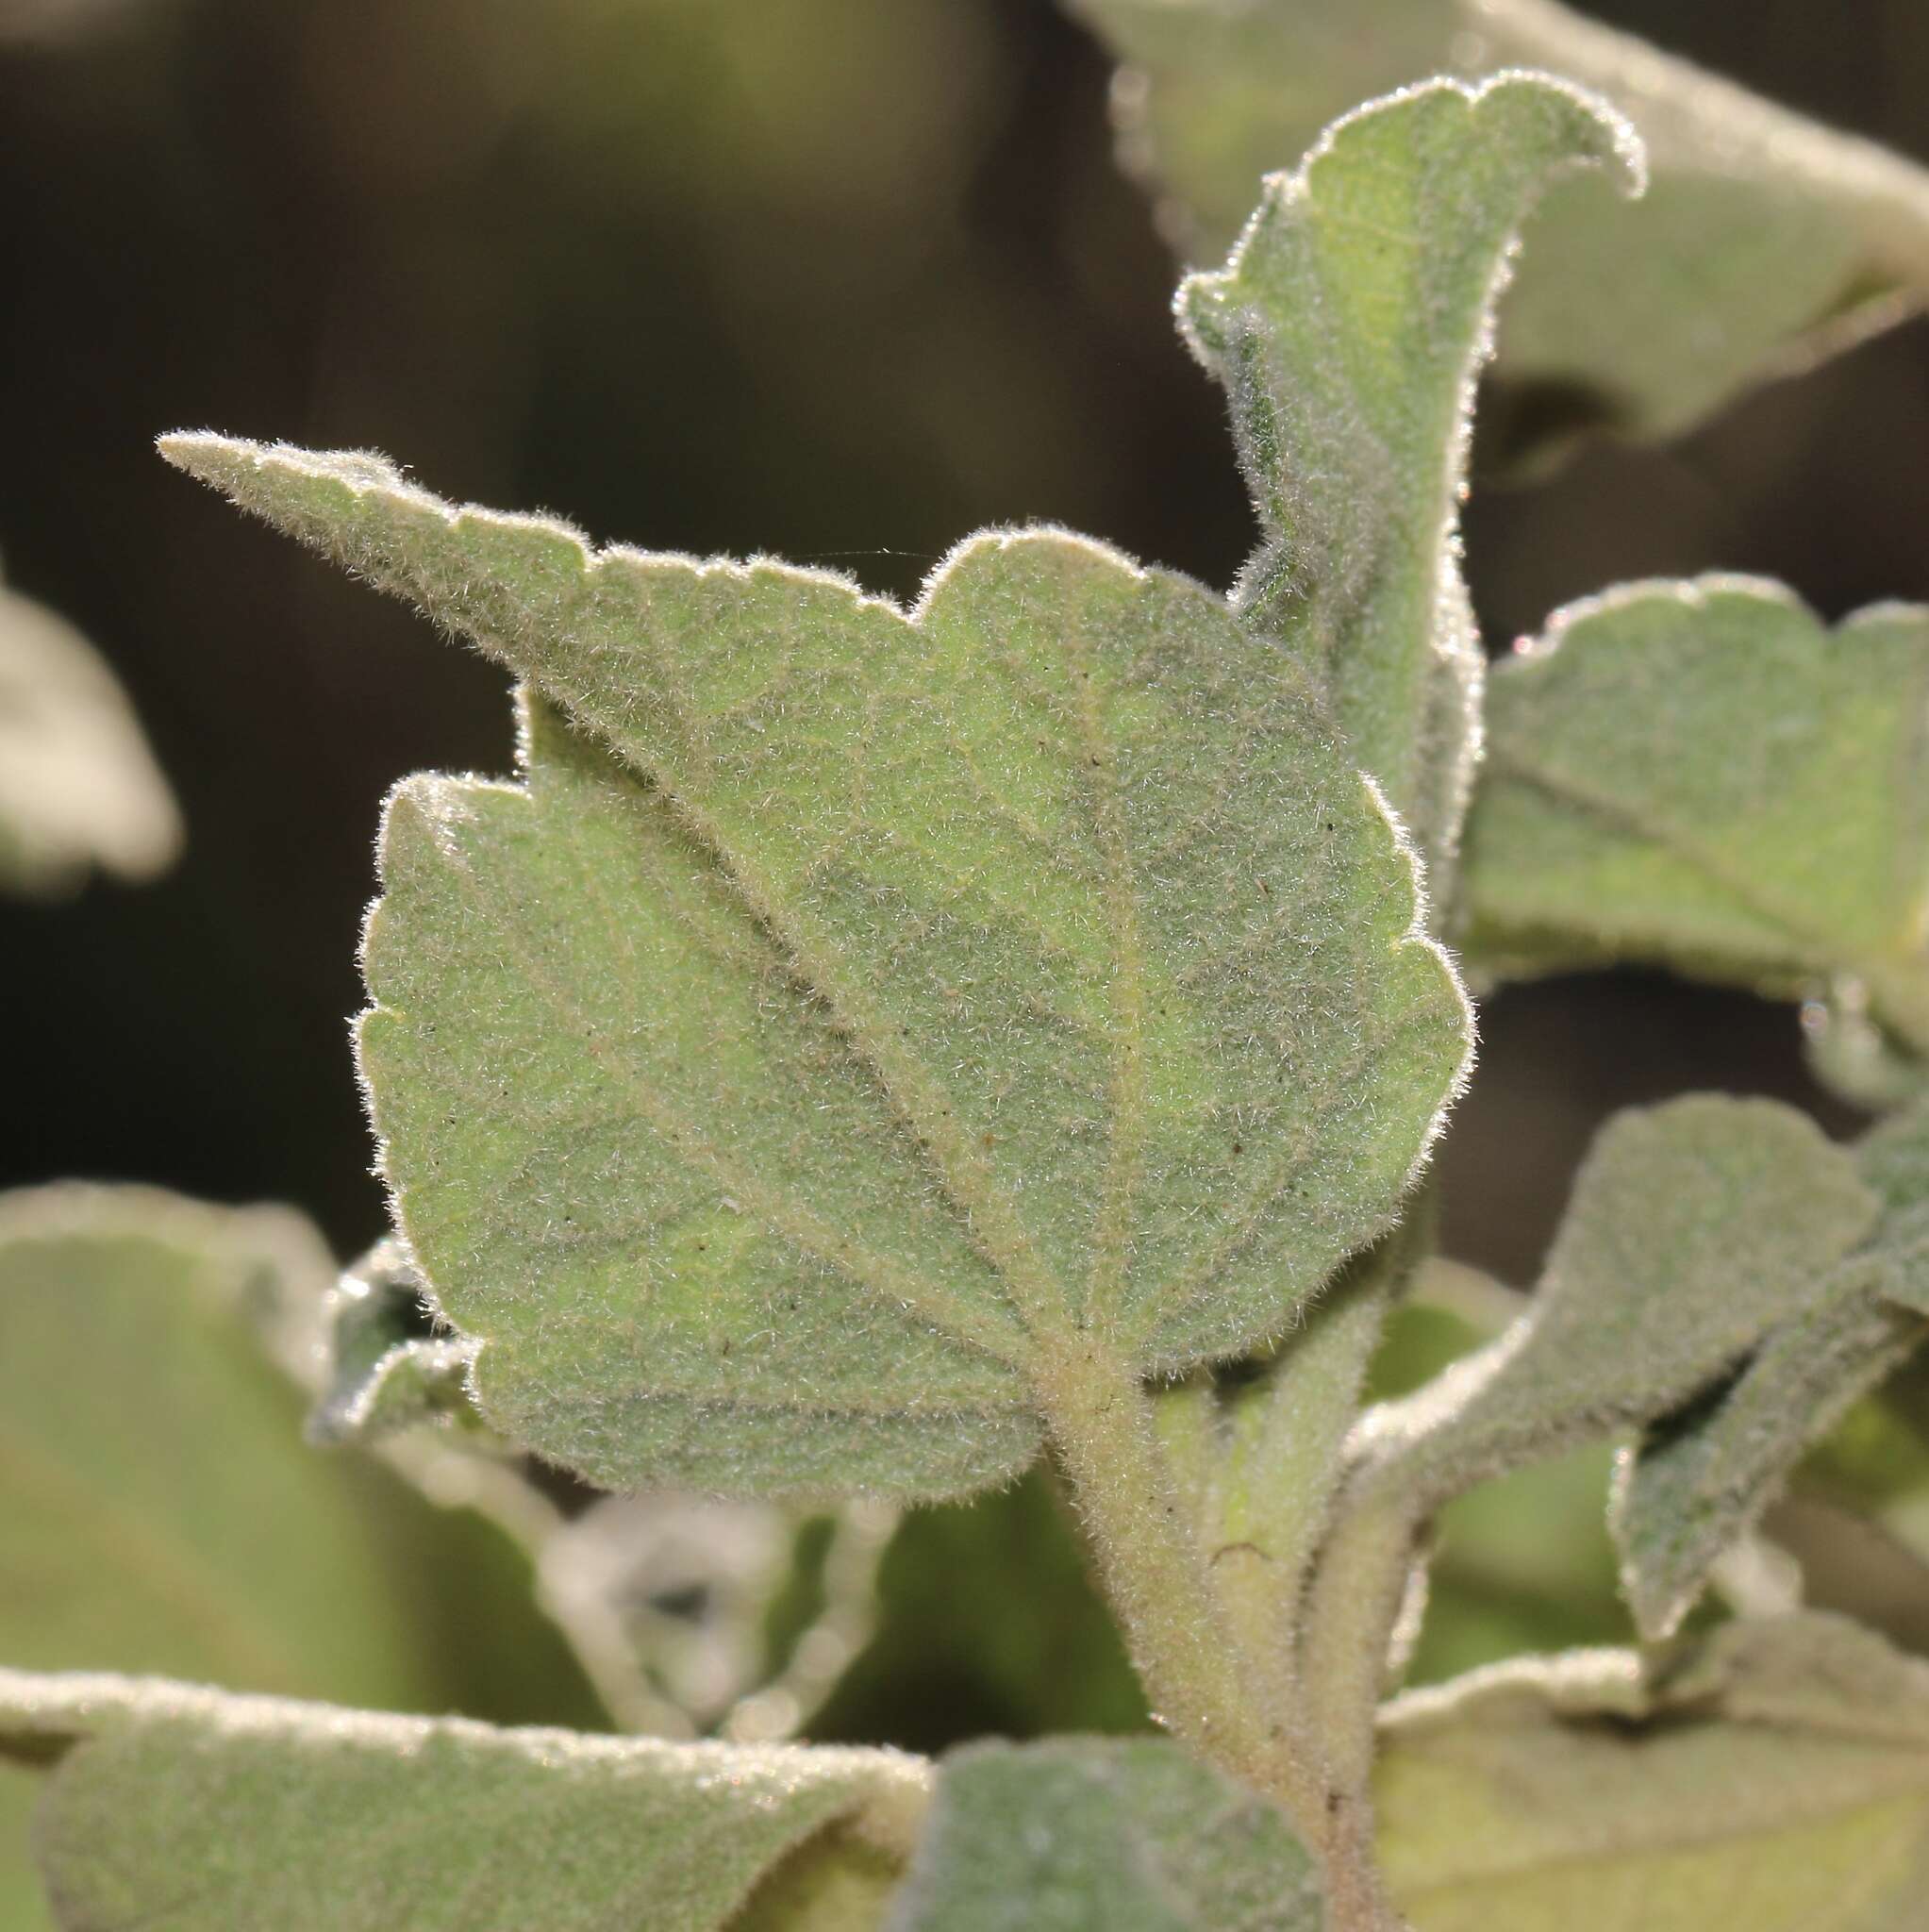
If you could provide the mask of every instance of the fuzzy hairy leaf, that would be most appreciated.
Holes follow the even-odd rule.
[[[183,834],[177,810],[124,692],[100,656],[75,628],[48,608],[0,585],[0,888],[25,894],[55,894],[73,890],[93,866],[128,880],[144,880],[165,870],[178,855]]]
[[[1623,1589],[1644,1637],[1670,1636],[1698,1597],[1716,1561],[1757,1522],[1804,1452],[1929,1334],[1911,1305],[1929,1274],[1929,1111],[1920,1110],[1878,1126],[1855,1150],[1859,1173],[1881,1203],[1880,1216],[1863,1246],[1818,1282],[1810,1305],[1769,1332],[1736,1377],[1702,1392],[1654,1427],[1620,1462],[1610,1521],[1621,1550]]]
[[[1369,1415],[1361,1434],[1420,1493],[1437,1501],[1493,1474],[1621,1429],[1643,1425],[1680,1407],[1744,1358],[1776,1324],[1802,1314],[1822,1282],[1876,1224],[1880,1204],[1848,1150],[1833,1145],[1806,1117],[1777,1102],[1695,1095],[1615,1116],[1601,1132],[1582,1167],[1530,1309],[1503,1339],[1461,1360],[1423,1391]]]
[[[482,1344],[474,1374],[483,1411],[504,1430],[613,1486],[671,1479],[725,1490],[961,1492],[1023,1467],[1039,1440],[1029,1374],[1040,1341],[1089,1324],[1130,1366],[1168,1372],[1278,1331],[1344,1255],[1386,1226],[1464,1069],[1470,1022],[1450,965],[1426,938],[1412,859],[1290,662],[1201,588],[1056,530],[979,536],[959,546],[909,614],[822,573],[589,549],[566,526],[441,504],[370,457],[317,457],[203,437],[168,440],[170,458],[460,631],[530,680],[522,784],[413,779],[391,800],[381,846],[385,895],[369,922],[360,1051],[400,1221],[443,1315]]]
[[[333,1932],[341,1927],[407,1926],[411,1932],[522,1932],[538,1925],[558,1932],[720,1932],[787,1856],[831,1832],[849,1832],[895,1863],[923,1805],[929,1774],[918,1760],[881,1751],[672,1744],[376,1714],[207,1690],[161,1680],[82,1674],[45,1677],[0,1669],[0,1751],[52,1767],[37,1822],[36,1847],[62,1932],[139,1922],[146,1932]]]
[[[329,1296],[330,1358],[328,1383],[308,1420],[308,1440],[324,1444],[374,1440],[422,1423],[471,1418],[468,1384],[475,1348],[472,1341],[423,1332],[423,1281],[398,1241],[386,1239],[341,1276]]]
[[[1701,1647],[1657,1660],[1645,1678],[1632,1653],[1576,1653],[1550,1663],[1514,1663],[1398,1701],[1384,1721],[1376,1782],[1382,1859],[1391,1890],[1418,1932],[1702,1932],[1732,1926],[1754,1932],[1911,1932],[1929,1895],[1929,1668],[1841,1619],[1811,1615],[1725,1625]]]
[[[1689,582],[1636,584],[1558,612],[1544,634],[1494,671],[1488,690],[1488,752],[1469,829],[1463,883],[1468,953],[1479,963],[1510,973],[1630,958],[1783,993],[1836,979],[1859,983],[1874,1014],[1919,1047],[1929,1044],[1929,964],[1922,951],[1929,877],[1929,612],[1914,607],[1875,606],[1831,631],[1783,588],[1757,580],[1718,576]]]
[[[888,1924],[889,1932],[1315,1932],[1325,1922],[1316,1875],[1305,1851],[1275,1809],[1163,1740],[1106,1740],[1076,1739],[1023,1746],[982,1744],[960,1749],[940,1763],[929,1821]]]
[[[1188,341],[1228,393],[1236,441],[1262,526],[1262,545],[1243,574],[1234,603],[1248,623],[1277,637],[1313,672],[1363,766],[1374,774],[1438,869],[1454,853],[1478,744],[1482,655],[1459,566],[1458,515],[1473,376],[1488,352],[1493,306],[1518,230],[1546,185],[1579,167],[1608,171],[1620,191],[1640,186],[1641,155],[1624,123],[1571,88],[1514,75],[1476,90],[1440,81],[1360,110],[1330,128],[1295,174],[1272,177],[1227,267],[1184,283],[1177,307]]]
[[[1929,292],[1929,174],[1869,142],[1842,136],[1548,0],[1377,0],[1366,27],[1356,0],[1068,0],[1130,64],[1114,94],[1127,165],[1155,174],[1165,192],[1160,212],[1191,259],[1208,258],[1239,230],[1259,175],[1289,165],[1329,120],[1357,101],[1445,71],[1472,78],[1513,66],[1548,70],[1599,92],[1628,116],[1651,152],[1652,191],[1633,207],[1594,179],[1562,185],[1531,225],[1520,278],[1500,328],[1499,373],[1551,404],[1520,425],[1524,434],[1564,435],[1594,424],[1642,436],[1677,433],[1753,382],[1791,370],[1904,315]]]

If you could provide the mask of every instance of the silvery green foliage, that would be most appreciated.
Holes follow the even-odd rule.
[[[886,1924],[887,1932],[1317,1932],[1326,1923],[1315,1873],[1276,1810],[1166,1740],[1067,1740],[1020,1747],[990,1743],[967,1747],[940,1762],[928,1824]]]
[[[929,1773],[918,1760],[883,1751],[673,1744],[544,1730],[501,1730],[459,1720],[381,1716],[270,1698],[232,1696],[159,1680],[81,1674],[41,1677],[0,1669],[0,1753],[52,1769],[36,1824],[37,1847],[61,1932],[139,1923],[148,1932],[334,1932],[334,1928],[391,1926],[414,1932],[723,1932],[785,1860],[807,1847],[858,1865],[899,1862],[924,1803]]]
[[[1667,1637],[1695,1602],[1718,1559],[1760,1518],[1802,1454],[1929,1335],[1923,1284],[1929,1269],[1929,1110],[1919,1108],[1876,1127],[1855,1150],[1860,1175],[1882,1204],[1877,1221],[1854,1251],[1819,1274],[1805,1306],[1769,1331],[1737,1372],[1658,1421],[1620,1461],[1611,1523],[1621,1550],[1625,1591],[1644,1636]]]
[[[423,1333],[423,1283],[400,1241],[388,1237],[342,1275],[328,1297],[329,1362],[327,1385],[310,1414],[307,1430],[312,1441],[327,1444],[356,1440],[371,1441],[420,1423],[469,1418],[473,1414],[467,1388],[475,1344],[463,1339]]]
[[[1113,92],[1122,157],[1133,172],[1154,177],[1162,224],[1190,259],[1209,259],[1239,228],[1256,175],[1287,166],[1355,101],[1446,71],[1470,79],[1512,66],[1544,69],[1598,92],[1629,118],[1652,155],[1651,193],[1630,206],[1596,178],[1563,184],[1530,226],[1521,279],[1501,325],[1498,373],[1512,385],[1544,389],[1564,406],[1538,433],[1556,437],[1591,422],[1642,436],[1678,433],[1754,383],[1804,366],[1904,315],[1929,293],[1929,174],[1872,143],[1838,134],[1551,0],[1374,0],[1369,21],[1357,0],[1068,0],[1126,62]]]
[[[1489,352],[1493,310],[1520,226],[1549,182],[1581,169],[1605,170],[1620,192],[1640,189],[1643,161],[1631,131],[1598,102],[1534,76],[1507,76],[1475,89],[1437,81],[1330,127],[1294,174],[1274,175],[1225,269],[1186,280],[1176,305],[1189,344],[1227,391],[1237,443],[1263,531],[1234,600],[1242,617],[1306,665],[1356,750],[1443,876],[1456,844],[1479,741],[1481,651],[1459,567],[1458,517],[1473,377]]]
[[[73,626],[42,605],[0,585],[0,889],[38,896],[72,891],[95,867],[127,880],[148,879],[173,864],[182,841],[178,812],[124,692],[100,656]]]
[[[1876,1228],[1882,1204],[1849,1151],[1830,1143],[1806,1117],[1776,1102],[1698,1095],[1618,1114],[1602,1131],[1582,1168],[1529,1311],[1497,1342],[1465,1358],[1418,1394],[1368,1415],[1360,1428],[1361,1452],[1420,1495],[1436,1503],[1480,1479],[1596,1437],[1645,1424],[1676,1410],[1736,1367],[1780,1324],[1803,1314],[1838,1264]]]
[[[1731,1624],[1701,1644],[1649,1657],[1604,1651],[1511,1663],[1395,1702],[1384,1718],[1377,1790],[1389,1885],[1417,1932],[1910,1932],[1920,1924],[1929,1870],[1929,1666],[1838,1618],[1810,1615]]]
[[[506,1431],[611,1484],[679,1479],[729,1490],[962,1491],[1021,1467],[1035,1451],[1035,1336],[1091,1321],[1142,1370],[1174,1369],[1275,1331],[1348,1250],[1385,1227],[1464,1068],[1469,1023],[1449,966],[1424,936],[1412,859],[1293,666],[1200,588],[1052,530],[972,539],[908,614],[823,574],[588,550],[562,525],[449,508],[368,458],[316,458],[204,438],[171,440],[172,457],[467,633],[530,679],[521,785],[415,779],[391,803],[364,961],[374,997],[359,1043],[400,1218],[442,1314],[483,1345],[474,1373],[484,1412]]]
[[[1476,964],[1505,973],[1637,958],[1783,994],[1842,982],[1877,1020],[1920,1049],[1929,1042],[1929,974],[1921,939],[1929,910],[1929,764],[1919,719],[1929,699],[1929,613],[1907,606],[1875,606],[1831,631],[1784,589],[1758,580],[1718,576],[1689,582],[1636,584],[1558,612],[1541,639],[1522,647],[1489,679],[1488,757],[1468,833],[1463,943]]]

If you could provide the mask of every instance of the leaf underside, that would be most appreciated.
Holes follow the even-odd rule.
[[[462,632],[528,680],[522,784],[416,778],[392,798],[382,840],[384,896],[369,922],[360,1052],[401,1224],[442,1314],[481,1344],[474,1375],[483,1410],[507,1432],[614,1487],[668,1479],[724,1490],[960,1492],[1023,1467],[1039,1435],[1027,1374],[1039,1335],[1091,1327],[1135,1369],[1168,1372],[1278,1331],[1344,1255],[1386,1226],[1463,1071],[1470,1023],[1450,966],[1425,938],[1412,860],[1291,663],[1201,588],[1056,530],[981,536],[954,552],[910,616],[822,573],[587,549],[565,526],[441,505],[378,461],[172,438],[172,458]]]
[[[1379,0],[1365,32],[1355,0],[1069,0],[1130,66],[1115,95],[1126,164],[1158,178],[1161,214],[1191,259],[1210,258],[1239,228],[1257,175],[1290,164],[1330,120],[1356,101],[1444,71],[1472,78],[1513,66],[1543,69],[1597,91],[1628,116],[1652,155],[1652,189],[1641,204],[1625,204],[1596,178],[1563,183],[1530,225],[1522,271],[1500,327],[1498,373],[1539,405],[1520,422],[1521,441],[1547,443],[1593,424],[1641,436],[1677,434],[1754,382],[1798,368],[1908,311],[1929,289],[1929,174],[1871,143],[1842,136],[1548,0]]]

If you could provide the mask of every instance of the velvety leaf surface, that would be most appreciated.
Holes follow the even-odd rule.
[[[180,851],[182,829],[175,805],[122,690],[105,662],[75,628],[48,608],[0,585],[0,888],[35,896],[72,891],[93,867],[130,880],[145,879],[166,869]]]
[[[333,1265],[307,1223],[285,1210],[213,1208],[147,1190],[63,1186],[0,1194],[0,1660],[46,1671],[114,1665],[374,1705],[600,1724],[600,1708],[556,1627],[535,1610],[528,1560],[492,1525],[465,1510],[435,1508],[387,1469],[358,1457],[323,1457],[301,1441],[301,1397],[271,1359],[255,1324],[286,1286],[326,1281]],[[0,1924],[28,1926],[24,1794],[11,1777],[0,1784]]]
[[[1023,1467],[1039,1439],[1029,1378],[1040,1340],[1090,1324],[1132,1367],[1168,1371],[1276,1332],[1343,1255],[1386,1225],[1463,1070],[1469,1020],[1450,966],[1424,937],[1412,861],[1291,662],[1199,587],[1055,530],[974,537],[955,552],[909,615],[822,573],[589,549],[565,526],[441,505],[377,461],[178,437],[166,452],[245,505],[421,605],[534,682],[521,785],[418,778],[395,794],[383,835],[384,898],[370,921],[361,1055],[401,1222],[443,1314],[483,1344],[474,1374],[484,1411],[508,1432],[612,1486],[671,1479],[726,1490],[958,1492]]]
[[[1325,1920],[1311,1862],[1275,1810],[1163,1740],[1116,1740],[1068,1739],[1023,1746],[974,1745],[942,1761],[928,1824],[888,1924],[890,1932],[1316,1932]]]
[[[1921,1295],[1929,1247],[1923,1212],[1929,1205],[1929,1114],[1918,1109],[1877,1127],[1855,1150],[1859,1171],[1883,1206],[1865,1245],[1817,1283],[1808,1307],[1771,1330],[1737,1376],[1697,1395],[1684,1408],[1663,1419],[1621,1463],[1611,1521],[1621,1552],[1623,1586],[1644,1637],[1669,1636],[1698,1596],[1716,1560],[1759,1520],[1801,1456],[1929,1334],[1912,1300]]]
[[[1929,613],[1907,606],[1875,606],[1831,631],[1785,590],[1757,580],[1722,577],[1634,585],[1557,613],[1544,636],[1497,668],[1488,684],[1488,753],[1469,830],[1463,884],[1469,955],[1502,971],[1536,970],[1620,958],[1653,960],[1690,973],[1784,992],[1838,978],[1859,983],[1874,1014],[1920,1048],[1929,1040],[1929,977],[1922,947],[1929,876]]]
[[[1652,188],[1643,203],[1627,205],[1598,180],[1575,180],[1555,191],[1531,225],[1519,280],[1500,327],[1500,374],[1557,407],[1540,411],[1539,433],[1565,434],[1592,422],[1639,435],[1676,433],[1754,381],[1792,369],[1904,314],[1929,291],[1929,175],[1897,156],[1832,131],[1548,0],[1377,0],[1366,27],[1356,0],[1070,0],[1129,65],[1114,93],[1126,163],[1157,178],[1162,220],[1191,259],[1208,259],[1239,231],[1259,175],[1290,166],[1328,121],[1360,100],[1445,71],[1472,78],[1513,66],[1548,70],[1599,92],[1629,117],[1651,152]]]
[[[1374,774],[1438,867],[1455,849],[1477,745],[1482,654],[1459,569],[1458,514],[1473,375],[1488,352],[1493,304],[1520,225],[1548,182],[1579,167],[1607,170],[1619,189],[1639,186],[1640,154],[1625,125],[1571,89],[1520,75],[1474,91],[1444,81],[1370,107],[1331,127],[1294,175],[1274,176],[1225,270],[1188,278],[1177,308],[1189,342],[1229,394],[1235,436],[1264,533],[1234,601],[1249,623],[1279,637],[1315,675],[1364,767]]]
[[[1438,1500],[1488,1474],[1675,1410],[1746,1357],[1776,1324],[1804,1312],[1819,1285],[1875,1225],[1880,1205],[1849,1150],[1831,1144],[1806,1117],[1777,1102],[1696,1095],[1615,1116],[1601,1132],[1582,1167],[1530,1309],[1500,1341],[1462,1359],[1428,1389],[1370,1415],[1362,1432],[1377,1452],[1396,1460],[1420,1491]]]
[[[1633,1653],[1577,1653],[1548,1664],[1512,1664],[1398,1701],[1384,1721],[1376,1783],[1382,1859],[1392,1891],[1418,1932],[1704,1932],[1731,1925],[1754,1932],[1909,1932],[1929,1894],[1929,1667],[1839,1619],[1811,1615],[1726,1625],[1699,1648],[1657,1660],[1645,1679]]]
[[[151,1932],[303,1932],[394,1925],[417,1932],[521,1932],[537,1925],[561,1932],[718,1932],[786,1855],[839,1825],[869,1838],[877,1853],[899,1857],[923,1803],[928,1771],[894,1753],[668,1743],[397,1717],[209,1691],[160,1680],[0,1672],[0,1751],[53,1762],[35,1840],[62,1932],[135,1923]]]

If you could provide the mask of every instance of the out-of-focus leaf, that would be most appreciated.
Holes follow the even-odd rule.
[[[1438,1501],[1488,1475],[1670,1413],[1719,1379],[1780,1323],[1804,1312],[1820,1285],[1876,1224],[1880,1204],[1849,1151],[1831,1144],[1807,1118],[1776,1102],[1697,1095],[1618,1115],[1603,1129],[1582,1168],[1531,1308],[1501,1341],[1463,1359],[1423,1391],[1369,1414],[1360,1432],[1370,1453],[1386,1457],[1416,1492]]]
[[[940,1764],[928,1824],[888,1924],[890,1932],[1317,1932],[1325,1916],[1308,1857],[1273,1807],[1190,1758],[1169,1740],[1062,1740],[1023,1746],[968,1746]]]
[[[1042,1474],[1035,1471],[1011,1488],[964,1503],[911,1512],[902,1520],[879,1565],[877,1625],[810,1724],[813,1737],[857,1740],[885,1740],[933,1752],[987,1732],[1023,1740],[1050,1732],[1138,1731],[1149,1724],[1144,1697],[1110,1614],[1093,1588],[1069,1519]]]
[[[1864,1245],[1819,1286],[1809,1306],[1771,1331],[1734,1378],[1699,1393],[1682,1409],[1662,1419],[1621,1462],[1613,1515],[1627,1595],[1644,1637],[1670,1636],[1697,1596],[1717,1560],[1757,1521],[1803,1454],[1929,1334],[1912,1303],[1921,1300],[1929,1269],[1929,1110],[1918,1109],[1880,1125],[1855,1150],[1859,1172],[1882,1203],[1881,1215]]]
[[[1520,647],[1488,681],[1488,753],[1469,826],[1463,880],[1466,950],[1475,964],[1502,972],[1539,971],[1619,959],[1654,960],[1691,974],[1785,994],[1851,981],[1874,1015],[1918,1048],[1929,1047],[1929,755],[1921,719],[1929,703],[1929,614],[1915,607],[1875,606],[1831,631],[1784,589],[1756,580],[1715,576],[1691,582],[1636,584],[1558,612],[1540,640]]]
[[[0,1659],[46,1671],[118,1665],[391,1707],[465,1710],[516,1721],[540,1716],[597,1727],[603,1712],[556,1627],[535,1610],[529,1561],[496,1527],[468,1510],[435,1508],[390,1470],[358,1456],[326,1457],[303,1444],[300,1398],[258,1332],[285,1293],[319,1293],[333,1267],[309,1225],[283,1209],[217,1209],[149,1191],[64,1186],[0,1194]],[[19,1819],[0,1823],[0,1901],[26,1883]],[[31,1924],[24,1903],[3,1924]]]
[[[878,1856],[901,1858],[926,1796],[927,1768],[893,1753],[602,1740],[557,1730],[500,1730],[465,1721],[409,1719],[104,1675],[43,1676],[0,1670],[0,1751],[52,1765],[35,1840],[62,1932],[138,1922],[148,1932],[334,1932],[346,1927],[407,1926],[410,1932],[720,1932],[785,1856],[830,1832],[851,1833]]]
[[[483,1412],[509,1434],[615,1488],[673,1479],[732,1491],[946,1493],[981,1487],[1031,1459],[1043,1384],[1085,1320],[1126,1369],[1170,1371],[1277,1332],[1346,1253],[1388,1224],[1463,1073],[1470,1024],[1451,967],[1424,935],[1411,856],[1332,733],[1297,666],[1201,588],[1056,530],[979,536],[958,547],[911,615],[822,573],[589,549],[563,525],[441,505],[378,462],[184,436],[166,454],[258,512],[423,606],[534,681],[521,785],[418,778],[391,800],[383,841],[385,896],[369,922],[361,1052],[401,1224],[444,1315],[483,1344],[474,1372]]]
[[[1577,180],[1555,192],[1530,228],[1519,281],[1501,324],[1498,373],[1542,399],[1521,431],[1547,437],[1596,425],[1644,436],[1685,429],[1750,384],[1796,368],[1905,314],[1929,293],[1929,174],[1869,142],[1836,133],[1549,0],[1069,0],[1128,63],[1115,88],[1123,154],[1135,172],[1154,174],[1165,191],[1160,212],[1188,257],[1207,259],[1239,230],[1259,175],[1289,166],[1327,122],[1357,101],[1445,71],[1472,78],[1513,66],[1548,70],[1599,92],[1628,116],[1651,152],[1652,186],[1644,202],[1626,205],[1597,180]]]
[[[178,854],[183,834],[175,803],[121,688],[103,660],[75,628],[46,608],[0,586],[0,888],[34,895],[69,891],[94,867],[129,880],[146,879],[165,870]]]
[[[388,1434],[424,1423],[474,1417],[467,1384],[475,1351],[472,1341],[426,1333],[420,1276],[398,1241],[389,1237],[342,1275],[330,1293],[326,1309],[330,1346],[328,1384],[308,1418],[308,1439],[322,1444],[377,1441]]]
[[[1233,601],[1246,622],[1280,639],[1313,672],[1363,766],[1376,777],[1440,876],[1456,845],[1478,743],[1482,654],[1459,569],[1457,524],[1473,376],[1489,350],[1493,303],[1518,230],[1547,183],[1580,168],[1606,171],[1616,192],[1639,184],[1640,154],[1625,125],[1574,90],[1519,75],[1473,91],[1446,81],[1366,108],[1331,127],[1295,174],[1274,177],[1225,269],[1187,279],[1177,308],[1189,344],[1228,392],[1236,441],[1263,529]]]
[[[1547,1664],[1506,1666],[1398,1701],[1384,1720],[1376,1782],[1382,1859],[1391,1890],[1418,1932],[1702,1932],[1733,1926],[1754,1932],[1907,1932],[1929,1893],[1929,1669],[1840,1619],[1813,1615],[1727,1624],[1698,1645],[1643,1667],[1632,1652],[1581,1653]]]

